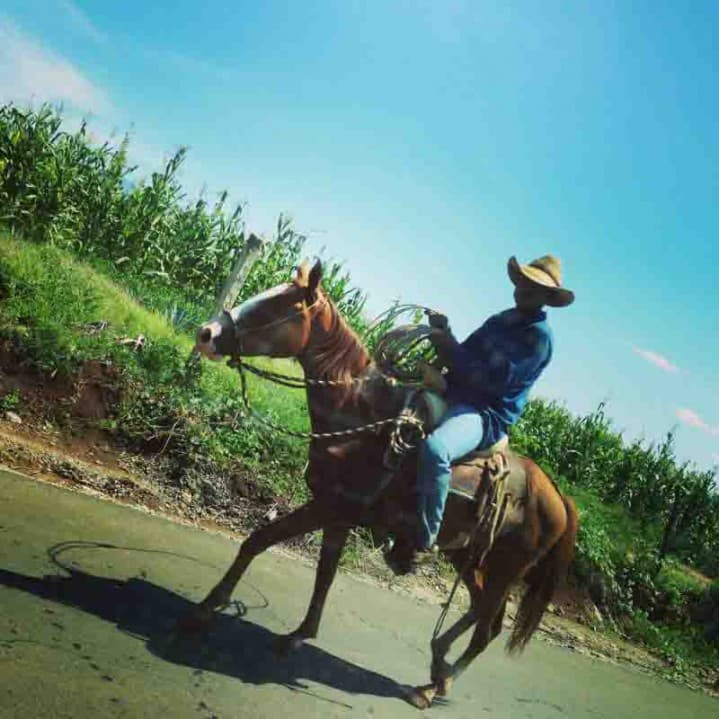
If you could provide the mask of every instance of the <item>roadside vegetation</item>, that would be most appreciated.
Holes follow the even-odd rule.
[[[217,293],[246,237],[241,207],[228,207],[225,193],[214,199],[185,197],[177,177],[186,153],[181,148],[161,170],[142,180],[127,162],[128,139],[114,145],[93,143],[86,127],[66,133],[59,111],[45,106],[32,110],[5,105],[0,114],[0,371],[34,373],[58,392],[46,421],[69,431],[79,426],[72,399],[89,377],[103,389],[103,408],[81,423],[101,431],[114,442],[139,453],[162,454],[175,481],[202,502],[219,491],[210,477],[242,475],[244,491],[282,498],[288,507],[306,497],[302,476],[306,454],[304,442],[267,431],[244,413],[236,374],[226,366],[192,360],[190,332],[209,315]],[[666,658],[669,672],[680,678],[698,667],[715,672],[719,667],[719,582],[710,579],[719,575],[719,498],[714,474],[677,461],[670,433],[662,443],[628,442],[612,426],[603,405],[586,417],[575,417],[561,404],[534,399],[512,435],[514,446],[540,463],[577,502],[582,520],[573,580],[596,604],[595,627],[641,642]],[[243,298],[287,279],[304,254],[305,238],[282,216],[261,260],[253,268],[242,291]],[[292,429],[308,429],[303,393],[249,380],[254,405],[269,418]],[[354,287],[343,264],[327,260],[324,285],[355,329],[366,330],[365,293]],[[0,385],[0,412],[24,412],[23,392]],[[282,371],[299,371],[291,362],[281,362]]]

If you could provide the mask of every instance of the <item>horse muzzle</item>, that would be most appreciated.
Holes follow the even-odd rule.
[[[235,328],[231,321],[224,316],[209,322],[199,328],[196,335],[195,351],[212,360],[218,361],[224,356],[231,355],[237,352],[237,338]]]

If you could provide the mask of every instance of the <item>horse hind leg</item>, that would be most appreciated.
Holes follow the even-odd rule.
[[[453,665],[448,664],[443,658],[437,666],[433,665],[432,682],[428,685],[414,689],[419,702],[416,706],[420,708],[429,708],[435,696],[444,697],[448,695],[454,681],[467,667],[472,660],[501,632],[506,605],[505,599],[493,621],[487,638],[477,641],[477,633],[482,625],[478,623],[468,649],[464,653]]]
[[[432,654],[431,677],[433,681],[441,676],[447,668],[445,658],[452,644],[465,632],[475,624],[478,619],[478,613],[481,595],[481,589],[476,581],[473,569],[464,572],[462,579],[470,598],[470,607],[452,626],[439,636],[433,639],[431,644]],[[452,560],[457,572],[461,572],[467,560],[467,552],[462,552]]]
[[[469,665],[491,642],[501,632],[507,599],[504,597],[491,620],[487,619],[482,614],[477,623],[472,637],[468,646],[461,656],[449,667],[449,671],[437,680],[437,695],[446,696],[452,684]],[[488,610],[487,615],[492,614]]]
[[[316,572],[313,594],[305,618],[297,629],[287,635],[279,636],[275,642],[275,650],[284,653],[299,648],[304,640],[316,638],[322,614],[327,595],[335,577],[339,562],[350,531],[349,526],[331,526],[324,529],[319,560]]]
[[[455,680],[501,631],[510,586],[517,579],[522,576],[536,559],[535,553],[525,549],[511,548],[505,545],[496,547],[487,558],[483,571],[484,583],[477,612],[478,620],[468,646],[463,653],[453,664],[450,671],[443,679],[451,681]]]
[[[209,626],[216,610],[227,606],[233,591],[253,559],[270,547],[280,542],[320,528],[323,520],[319,506],[313,501],[300,507],[290,514],[280,518],[255,531],[243,541],[237,556],[233,563],[220,581],[198,605],[185,617],[179,622],[178,627],[181,631],[201,631]]]
[[[472,608],[475,618],[475,628],[467,648],[454,663],[449,664],[444,659],[450,645],[438,646],[438,650],[444,650],[445,654],[433,656],[433,670],[430,684],[415,688],[408,698],[411,703],[418,708],[424,709],[430,706],[435,696],[446,696],[454,682],[501,631],[508,592],[512,582],[521,576],[535,559],[534,553],[514,547],[496,545],[489,554],[482,569],[482,586],[475,580],[467,584],[473,599]],[[459,628],[468,622],[469,613],[458,621],[446,634],[453,639],[461,635]]]
[[[452,563],[458,573],[463,571],[462,580],[470,596],[470,608],[450,627],[442,634],[434,638],[431,643],[432,659],[430,674],[431,678],[431,684],[417,687],[408,687],[405,696],[408,702],[419,709],[428,709],[436,695],[445,696],[448,691],[451,680],[446,679],[452,668],[446,661],[446,656],[454,642],[477,622],[482,591],[475,578],[473,568],[465,570],[468,554],[467,550],[455,554],[452,558]]]

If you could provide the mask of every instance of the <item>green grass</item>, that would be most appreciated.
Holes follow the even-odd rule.
[[[108,321],[115,330],[131,336],[144,333],[155,343],[166,343],[181,351],[190,351],[190,340],[176,335],[161,317],[142,308],[106,278],[52,246],[26,244],[5,235],[0,238],[0,285],[6,295],[0,317],[4,334],[14,333],[32,352],[33,359],[46,369],[67,372],[80,361],[103,357],[111,347],[107,334],[92,335],[82,330],[83,325],[100,320]]]
[[[596,567],[608,573],[609,569],[645,545],[653,545],[658,527],[642,528],[639,522],[631,518],[623,507],[603,501],[591,490],[572,485],[560,476],[558,483],[561,489],[572,497],[577,507],[580,523],[578,550],[579,570],[585,573]]]
[[[74,259],[67,253],[51,246],[26,243],[3,233],[0,240],[0,336],[10,339],[38,368],[46,372],[70,375],[87,360],[109,361],[121,372],[124,389],[122,402],[106,425],[131,438],[154,432],[167,433],[178,420],[187,439],[222,467],[241,460],[249,466],[266,467],[267,477],[276,491],[303,492],[294,485],[305,460],[305,442],[276,436],[245,416],[240,399],[239,374],[222,363],[203,362],[193,374],[186,365],[193,343],[189,334],[177,331],[165,316],[144,307],[101,273]],[[249,390],[254,407],[266,417],[292,430],[305,431],[309,428],[303,391],[278,391],[276,387],[249,376]],[[289,360],[261,360],[257,363],[285,372],[299,373],[301,368]],[[116,342],[120,338],[142,335],[147,339],[144,350],[137,352]],[[106,331],[88,332],[89,323],[108,322]],[[237,424],[230,423],[240,413]]]

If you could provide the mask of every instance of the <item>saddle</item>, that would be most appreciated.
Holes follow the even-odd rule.
[[[448,503],[460,502],[466,508],[460,511],[463,525],[468,522],[468,535],[488,506],[495,506],[497,494],[506,495],[512,499],[510,515],[527,495],[524,466],[521,460],[509,450],[508,440],[505,436],[501,441],[486,449],[470,453],[453,464]],[[405,447],[417,446],[417,435],[409,437],[409,442],[403,447],[390,439],[383,450],[382,459],[383,470],[375,487],[368,491],[363,467],[360,463],[355,476],[339,466],[326,465],[327,474],[321,484],[335,496],[339,496],[368,512],[397,476],[408,451]],[[448,405],[437,393],[427,390],[412,390],[409,394],[403,387],[399,387],[403,410],[421,421],[427,434],[441,422]],[[364,440],[355,438],[340,444],[321,449],[322,455],[341,460],[364,450]],[[414,432],[415,425],[409,427]]]
[[[450,533],[441,529],[438,542],[442,550],[453,550],[471,546],[475,552],[488,552],[496,538],[522,521],[525,503],[528,495],[526,472],[520,458],[509,450],[507,437],[485,450],[473,452],[453,464],[449,491],[448,504],[452,502],[465,506],[467,510],[455,512],[454,531]]]
[[[449,491],[453,493],[472,500],[476,499],[482,481],[496,482],[506,480],[510,473],[509,450],[509,443],[507,437],[503,438],[493,445],[483,450],[477,450],[460,459],[452,464],[452,475]]]
[[[483,450],[476,450],[452,463],[452,474],[449,491],[450,497],[448,501],[458,501],[468,504],[466,531],[461,531],[448,542],[440,542],[443,549],[464,547],[470,542],[477,524],[497,520],[495,528],[497,534],[518,519],[528,493],[524,465],[520,458],[510,451],[508,438],[505,436],[493,445]],[[416,410],[421,413],[429,432],[440,423],[447,409],[447,404],[439,394],[430,390],[423,390],[417,399]]]

